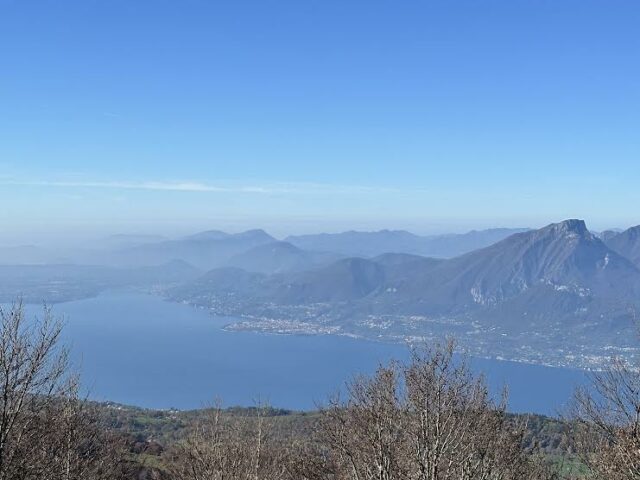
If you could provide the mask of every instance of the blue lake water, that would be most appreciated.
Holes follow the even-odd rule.
[[[71,347],[74,364],[80,368],[83,381],[93,399],[106,400],[152,408],[197,408],[209,404],[216,398],[222,399],[225,405],[252,405],[256,399],[268,400],[273,406],[294,409],[311,409],[342,388],[347,380],[355,374],[373,372],[379,363],[393,358],[406,359],[409,353],[404,345],[387,344],[334,336],[304,336],[270,335],[247,332],[225,332],[221,328],[228,320],[214,318],[205,311],[184,305],[166,302],[155,296],[129,293],[108,293],[95,298],[54,305],[54,313],[66,317],[65,340]],[[583,371],[544,367],[504,361],[473,359],[474,368],[485,373],[492,387],[497,390],[506,383],[509,387],[510,411],[556,414],[570,397],[575,387],[586,379]],[[38,313],[36,306],[29,306],[29,312]]]

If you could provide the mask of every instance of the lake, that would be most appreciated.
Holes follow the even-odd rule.
[[[231,320],[212,317],[208,312],[182,304],[170,303],[151,295],[112,292],[93,298],[54,305],[54,313],[65,317],[65,340],[71,347],[73,363],[81,370],[83,382],[92,399],[155,408],[197,408],[212,403],[215,398],[223,399],[224,405],[252,405],[257,398],[267,401],[273,406],[292,409],[311,409],[326,401],[330,394],[344,388],[345,382],[355,374],[373,372],[379,363],[393,358],[406,360],[408,352],[404,345],[380,343],[335,336],[304,336],[270,335],[247,332],[226,332],[221,328]],[[510,411],[555,414],[567,402],[576,386],[585,380],[585,373],[578,370],[544,367],[504,361],[473,359],[473,368],[485,373],[495,391],[505,384],[509,385]],[[38,313],[37,307],[29,305],[29,312]]]

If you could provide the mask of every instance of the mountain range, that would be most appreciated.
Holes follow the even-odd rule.
[[[115,266],[147,266],[160,265],[176,260],[187,262],[200,269],[206,270],[221,267],[235,266],[252,271],[267,273],[304,270],[327,264],[340,258],[355,256],[368,258],[391,252],[445,258],[456,256],[491,244],[525,229],[493,229],[457,234],[430,236],[421,236],[405,231],[346,232],[334,234],[323,234],[288,237],[284,240],[278,240],[262,230],[257,229],[233,234],[217,230],[210,230],[171,240],[157,235],[114,235],[84,243],[76,247],[54,249],[49,247],[31,246],[0,247],[0,264],[26,264],[39,265],[67,263],[72,264]]]
[[[491,229],[466,233],[434,236],[421,236],[405,231],[347,232],[335,234],[324,234],[286,237],[282,242],[261,230],[254,230],[233,234],[212,230],[174,240],[146,242],[118,250],[109,256],[112,262],[121,265],[149,265],[160,264],[179,259],[202,269],[233,266],[254,272],[271,273],[306,270],[325,265],[344,257],[372,257],[391,252],[446,258],[458,255],[492,244],[524,229]]]
[[[602,241],[588,231],[583,221],[569,220],[540,229],[516,234],[492,245],[451,259],[435,259],[407,254],[386,254],[368,259],[355,257],[341,259],[319,268],[285,274],[268,275],[264,268],[243,268],[241,263],[249,263],[253,256],[246,257],[232,265],[248,271],[261,272],[262,285],[253,285],[254,298],[287,304],[324,302],[337,300],[354,301],[368,296],[382,310],[389,301],[393,304],[392,311],[433,314],[445,314],[493,307],[523,296],[575,296],[592,302],[602,298],[620,297],[630,301],[640,292],[640,273],[632,261],[610,248]],[[296,247],[277,245],[289,251]],[[259,249],[273,249],[272,243]],[[544,301],[537,308],[542,309]]]
[[[275,242],[275,239],[262,230],[252,230],[232,235],[217,231],[204,232],[176,240],[170,240],[143,244],[119,250],[112,254],[112,258],[115,263],[123,265],[156,265],[179,259],[201,269],[209,269],[220,266],[230,258],[257,246]]]
[[[314,325],[332,326],[346,333],[376,338],[394,338],[416,336],[436,330],[458,330],[463,334],[485,339],[499,335],[503,345],[520,338],[545,340],[573,352],[571,345],[598,344],[599,348],[624,348],[634,332],[636,312],[640,306],[640,271],[632,256],[638,245],[636,230],[622,232],[605,242],[590,232],[582,220],[569,220],[539,229],[516,233],[492,245],[449,259],[437,259],[408,254],[389,253],[369,258],[349,257],[306,271],[271,273],[251,273],[238,268],[214,269],[202,277],[175,288],[169,294],[172,298],[208,306],[219,313],[280,321],[304,321]]]
[[[613,352],[635,355],[636,323],[640,306],[640,228],[591,234],[583,220],[568,220],[538,229],[498,229],[435,237],[423,237],[404,231],[352,232],[291,237],[280,241],[260,229],[234,234],[213,230],[171,240],[159,237],[119,236],[104,240],[102,250],[87,248],[64,265],[46,263],[45,251],[34,247],[3,250],[11,255],[36,258],[46,264],[0,266],[0,293],[5,300],[22,293],[28,299],[61,301],[93,295],[107,288],[133,287],[163,294],[166,298],[208,308],[213,314],[237,317],[231,328],[289,333],[335,333],[382,340],[420,339],[453,334],[478,352],[492,352],[509,358],[561,364],[596,363]]]

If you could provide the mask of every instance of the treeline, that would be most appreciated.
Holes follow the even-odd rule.
[[[25,319],[21,303],[0,312],[0,480],[135,480],[522,480],[542,480],[584,478],[615,480],[640,478],[640,373],[621,361],[614,361],[608,370],[594,375],[592,388],[577,391],[569,417],[556,420],[507,414],[507,394],[494,399],[483,377],[474,375],[463,358],[454,355],[455,342],[413,350],[410,362],[381,365],[374,375],[354,378],[349,384],[345,398],[333,397],[321,411],[310,415],[290,415],[267,406],[231,411],[216,407],[194,414],[171,412],[130,416],[115,407],[97,406],[78,397],[77,379],[70,373],[67,352],[60,344],[62,325],[47,309],[40,319]],[[157,432],[154,439],[139,433]]]

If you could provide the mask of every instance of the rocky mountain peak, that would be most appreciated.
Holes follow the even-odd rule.
[[[554,224],[552,224],[544,229],[554,233],[563,234],[577,235],[581,237],[591,238],[592,236],[587,228],[586,224],[583,220],[575,219],[570,219]]]

